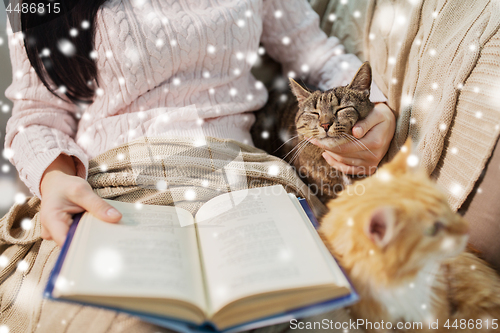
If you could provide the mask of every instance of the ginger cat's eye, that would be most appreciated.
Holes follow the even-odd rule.
[[[445,229],[445,225],[441,222],[440,221],[436,221],[432,226],[427,228],[426,230],[426,234],[430,236],[436,236],[440,230]]]

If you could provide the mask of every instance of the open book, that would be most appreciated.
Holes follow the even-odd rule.
[[[187,211],[178,207],[145,205],[108,201],[124,215],[118,224],[105,223],[88,213],[83,214],[77,226],[73,226],[46,290],[46,296],[55,299],[73,301],[120,310],[139,315],[146,320],[179,330],[179,327],[168,323],[184,323],[192,328],[209,327],[217,331],[246,329],[288,320],[297,314],[308,315],[328,310],[356,300],[356,295],[341,270],[320,239],[297,198],[286,193],[282,185],[225,193],[203,204],[194,217]]]

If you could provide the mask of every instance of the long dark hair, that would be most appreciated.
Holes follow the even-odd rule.
[[[95,84],[97,84],[97,65],[91,54],[94,49],[95,21],[96,14],[99,8],[106,0],[64,0],[59,3],[60,9],[59,16],[54,13],[48,14],[48,6],[44,15],[29,12],[21,14],[21,28],[24,34],[24,44],[29,61],[40,79],[48,90],[58,97],[56,90],[62,86],[66,89],[59,89],[71,102],[75,103],[92,101],[95,91]],[[44,3],[54,5],[53,1],[32,1],[24,1],[24,3]],[[65,47],[68,52],[63,52]]]

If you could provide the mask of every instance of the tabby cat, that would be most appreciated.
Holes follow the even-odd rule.
[[[286,160],[295,167],[298,173],[313,190],[323,202],[335,197],[337,192],[341,191],[344,185],[351,182],[351,178],[331,167],[322,156],[324,150],[308,142],[306,138],[315,138],[321,143],[332,148],[347,142],[358,142],[352,134],[352,128],[357,121],[366,117],[375,105],[369,100],[372,77],[370,64],[366,61],[360,68],[352,81],[349,85],[334,88],[325,92],[308,90],[290,78],[291,91],[286,92],[272,91],[267,105],[256,113],[257,120],[251,131],[255,146]]]
[[[468,228],[467,222],[450,209],[445,196],[421,169],[408,166],[414,164],[417,157],[411,153],[411,141],[407,143],[393,160],[382,167],[372,176],[347,187],[338,197],[327,204],[329,211],[321,220],[320,232],[325,242],[346,272],[360,295],[360,302],[352,307],[352,313],[355,318],[376,323],[390,323],[395,329],[398,322],[422,322],[423,326],[407,331],[424,332],[483,332],[500,331],[500,275],[472,253],[465,251]],[[376,330],[374,326],[369,332],[384,332],[392,330]]]

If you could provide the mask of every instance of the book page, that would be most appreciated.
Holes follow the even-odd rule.
[[[233,192],[231,200],[225,194],[215,198],[205,204],[196,215],[199,239],[213,313],[230,302],[251,295],[271,291],[334,283],[340,286],[348,286],[348,282],[342,277],[337,276],[331,265],[338,267],[332,257],[327,258],[318,245],[309,226],[310,222],[305,220],[281,185]],[[220,215],[214,217],[214,211],[221,211]],[[237,201],[241,203],[229,209]]]
[[[58,293],[64,295],[89,295],[133,297],[171,298],[190,302],[202,309],[206,308],[205,294],[196,236],[192,214],[182,209],[174,207],[132,204],[105,200],[121,212],[123,216],[119,224],[112,224],[101,221],[86,212],[78,227],[58,280],[62,279],[63,283],[59,283]],[[180,221],[184,221],[187,227],[181,227]]]

